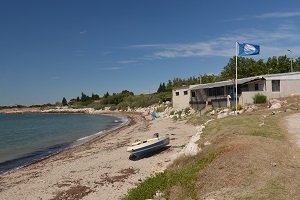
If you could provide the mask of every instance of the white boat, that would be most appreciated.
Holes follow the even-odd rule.
[[[144,141],[136,141],[136,142],[131,144],[127,149],[128,152],[131,152],[131,158],[132,156],[136,159],[144,157],[153,153],[165,147],[169,144],[169,137],[164,136],[162,137],[161,138],[157,132],[156,134],[154,134],[155,137],[148,139]]]

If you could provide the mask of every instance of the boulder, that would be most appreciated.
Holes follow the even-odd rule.
[[[271,105],[270,109],[277,109],[281,108],[281,104],[279,103],[275,103]]]
[[[194,142],[189,142],[184,149],[184,152],[185,156],[196,156],[197,154],[200,150],[200,149],[197,144],[193,143]]]

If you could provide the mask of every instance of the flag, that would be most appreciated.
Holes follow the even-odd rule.
[[[247,43],[242,43],[244,44],[238,44],[239,46],[239,56],[242,56],[255,55],[259,54],[260,50],[260,46],[259,45],[255,45]]]

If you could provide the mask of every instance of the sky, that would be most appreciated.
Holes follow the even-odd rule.
[[[235,55],[235,48],[236,42],[260,45],[260,54],[250,58],[266,60],[270,56],[286,55],[292,58],[300,57],[300,1],[294,0],[287,1],[255,0],[248,1],[234,0],[220,1],[214,0],[207,1],[195,0],[25,0],[0,0],[0,106],[25,105],[53,103],[61,101],[64,96],[68,100],[80,96],[82,92],[88,95],[95,94],[104,95],[108,90],[110,94],[128,90],[137,94],[153,92],[157,90],[160,83],[177,78],[186,78],[203,74],[219,74],[231,57]]]

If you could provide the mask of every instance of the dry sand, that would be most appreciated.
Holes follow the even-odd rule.
[[[151,121],[147,121],[143,116],[136,114],[128,114],[132,121],[127,125],[110,133],[104,137],[95,139],[78,147],[71,149],[29,166],[4,175],[0,175],[0,199],[14,200],[25,199],[31,200],[40,199],[85,199],[83,200],[99,199],[103,200],[110,199],[119,199],[126,194],[128,189],[132,188],[147,177],[165,169],[167,165],[171,163],[171,158],[182,149],[182,148],[196,132],[195,126],[188,125],[181,121],[176,122],[167,118],[161,118]],[[126,150],[128,145],[132,143],[137,139],[146,139],[152,136],[156,131],[162,135],[169,134],[170,138],[170,148],[160,153],[150,157],[135,161],[129,160],[129,154]]]

